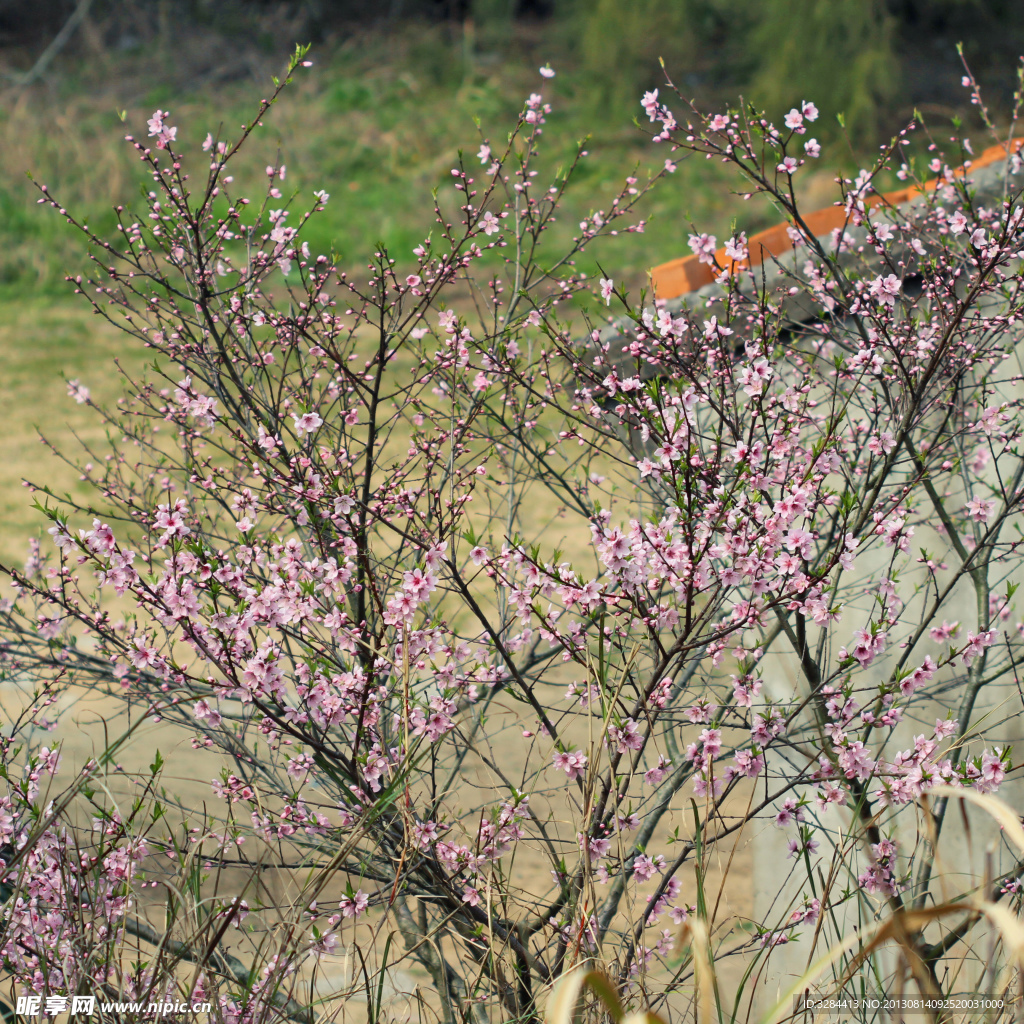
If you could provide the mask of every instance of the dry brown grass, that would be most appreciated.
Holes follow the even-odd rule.
[[[0,446],[0,515],[4,524],[0,539],[0,557],[17,565],[25,558],[28,539],[46,528],[45,518],[31,508],[35,498],[22,482],[27,479],[87,500],[91,492],[73,468],[54,456],[39,438],[43,434],[69,453],[77,448],[75,438],[100,446],[106,443],[103,429],[95,411],[68,398],[62,375],[91,388],[93,400],[105,405],[115,401],[121,391],[113,360],[117,359],[132,372],[139,372],[145,354],[125,344],[125,337],[100,318],[92,315],[84,302],[49,303],[41,301],[7,305],[0,320],[0,401],[6,413]]]

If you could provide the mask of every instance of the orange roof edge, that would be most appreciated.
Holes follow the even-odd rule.
[[[716,276],[714,266],[701,262],[698,255],[694,254],[667,262],[651,269],[650,276],[656,299],[676,298],[712,283]],[[749,260],[739,263],[728,258],[723,247],[715,251],[716,263],[730,272],[761,264],[767,256],[778,256],[792,249],[793,245],[788,233],[789,223],[785,221],[748,238]],[[846,213],[842,206],[832,206],[817,210],[803,217],[804,222],[817,238],[847,225]],[[977,170],[1000,160],[1024,146],[1024,139],[1016,139],[1010,144],[1009,151],[1005,143],[989,147],[976,159],[954,171],[954,176],[961,177],[970,169]],[[911,186],[902,189],[869,197],[865,202],[869,208],[882,204],[896,206],[907,202],[923,192],[921,187]],[[934,191],[944,179],[933,179],[924,184],[923,191]]]

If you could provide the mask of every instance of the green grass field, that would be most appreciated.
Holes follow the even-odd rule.
[[[383,241],[401,261],[432,227],[431,189],[450,186],[449,172],[461,149],[473,166],[482,132],[500,146],[530,92],[542,90],[555,109],[548,119],[545,166],[551,173],[573,154],[576,141],[587,137],[589,155],[579,170],[562,218],[561,239],[569,239],[582,215],[607,205],[630,173],[660,168],[668,152],[651,144],[631,119],[643,116],[638,94],[632,107],[596,108],[584,75],[569,66],[548,82],[542,79],[529,55],[494,63],[464,63],[456,50],[403,36],[396,42],[379,37],[313,53],[314,68],[300,72],[235,170],[245,164],[253,189],[262,189],[264,165],[282,158],[288,167],[287,189],[306,195],[321,187],[333,195],[327,211],[307,230],[313,248],[332,249],[354,268]],[[245,81],[178,88],[160,80],[159,70],[138,57],[92,66],[33,91],[11,92],[0,108],[0,296],[19,298],[26,291],[59,295],[64,274],[84,267],[79,241],[58,216],[36,208],[38,193],[25,175],[45,184],[61,203],[103,235],[113,230],[113,205],[130,205],[146,180],[123,136],[129,131],[144,139],[146,119],[155,108],[170,109],[183,150],[195,153],[208,130],[226,137],[254,112],[276,66],[268,57],[264,70]],[[705,161],[687,161],[646,206],[647,233],[622,239],[599,254],[624,279],[641,282],[648,267],[687,252],[685,240],[692,223],[721,236],[735,216],[751,231],[775,221],[771,209],[744,205],[729,192],[740,183],[729,170]]]

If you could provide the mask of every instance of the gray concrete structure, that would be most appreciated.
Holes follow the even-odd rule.
[[[931,906],[936,897],[951,899],[980,885],[984,879],[1011,870],[1015,861],[993,820],[978,808],[957,806],[957,800],[948,808],[936,854],[922,840],[928,829],[918,804],[904,807],[892,837],[899,841],[899,871],[909,875],[903,899],[912,904],[926,872],[933,871]],[[758,979],[754,1010],[763,1014],[826,948],[871,921],[873,909],[882,917],[890,912],[880,897],[872,901],[849,900],[829,916],[814,947],[814,928],[806,927],[802,938],[774,948]],[[764,822],[754,828],[754,920],[784,923],[791,909],[814,892],[804,864],[791,858],[788,844],[795,831]],[[972,713],[989,747],[995,742],[1024,746],[1024,696],[1012,672],[981,687]],[[937,680],[948,678],[948,685],[935,700],[915,703],[884,748],[887,756],[913,746],[915,736],[931,734],[936,719],[963,712],[966,682],[951,666]],[[833,652],[870,620],[875,597],[871,586],[889,575],[892,549],[879,546],[863,554],[856,569],[863,578],[862,595],[846,602],[842,622],[834,627]],[[976,205],[992,207],[1016,196],[1024,186],[1020,161],[1014,156],[967,175]],[[786,651],[784,635],[763,663],[765,686],[771,698],[784,704],[808,694],[808,684],[792,649]],[[959,977],[941,979],[958,991],[977,991],[987,984],[992,936],[982,923],[953,952],[962,954]],[[770,293],[801,277],[807,249],[784,254],[749,277],[745,288],[766,288]],[[977,595],[970,579],[963,578],[949,597],[943,618],[961,622],[961,636],[978,629]],[[898,589],[907,602],[900,621],[915,622],[924,614],[926,569],[909,558]],[[848,877],[840,869],[831,892],[856,885],[856,875],[870,863],[862,842],[856,849],[834,857],[823,847],[811,861],[825,872],[846,860]],[[943,530],[919,528],[911,544],[954,568],[960,560]],[[871,265],[873,246],[858,254],[868,235],[864,227],[847,230],[850,250],[838,256],[840,266]],[[698,316],[709,302],[725,295],[723,287],[712,285],[666,304],[673,311],[688,309]],[[853,809],[833,806],[817,818],[836,837],[851,832]],[[796,324],[819,313],[802,290],[783,299],[785,314]],[[889,213],[874,209],[872,218],[911,218],[935,197],[921,197]],[[998,795],[1017,809],[1024,808],[1024,780],[1006,780]],[[879,956],[880,986],[892,985],[896,963],[895,946]],[[769,775],[782,780],[794,771],[794,763],[780,752],[769,756]],[[929,653],[937,659],[949,647],[929,640],[919,645],[913,666]],[[877,683],[889,678],[893,661],[889,657],[866,670]],[[1023,386],[1003,382],[994,400],[1020,400]],[[1024,570],[1018,568],[1009,580],[993,571],[994,590],[1004,591],[1007,582],[1024,583]],[[896,255],[904,259],[909,276],[925,257],[908,248]],[[970,496],[962,489],[947,495],[948,507],[960,509]],[[1024,374],[1019,343],[1013,365],[1002,377]],[[1010,468],[990,463],[985,471],[993,483]],[[610,342],[621,329],[610,326],[601,337]],[[1020,615],[996,625],[1011,632]],[[945,930],[933,926],[926,934],[934,942]],[[987,313],[999,312],[994,299]],[[981,741],[969,747],[980,753]],[[812,884],[820,892],[820,876]],[[908,981],[908,994],[917,991]]]

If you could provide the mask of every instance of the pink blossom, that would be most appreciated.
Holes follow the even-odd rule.
[[[655,121],[659,107],[658,96],[658,90],[647,91],[642,98],[641,103],[651,122]]]
[[[157,149],[167,148],[168,144],[176,139],[177,128],[164,125],[164,119],[169,116],[169,112],[157,110],[147,122],[150,137],[156,136],[157,142]]]
[[[725,779],[717,776],[711,777],[706,773],[702,772],[693,776],[694,795],[700,799],[712,798],[716,799],[721,795],[726,783]]]
[[[184,499],[178,499],[172,506],[164,504],[159,505],[154,521],[154,530],[163,530],[162,534],[158,541],[159,546],[165,546],[172,538],[188,536],[192,531],[186,524],[185,517],[188,511]]]
[[[926,656],[921,666],[917,668],[900,682],[900,688],[904,696],[909,696],[926,684],[935,674],[938,666],[930,656]]]
[[[690,248],[699,257],[699,262],[710,265],[714,263],[714,256],[717,242],[715,236],[706,233],[690,234],[688,241]]]
[[[552,756],[552,764],[556,768],[564,771],[570,781],[577,779],[585,773],[588,762],[587,756],[577,751],[569,751],[565,752],[555,751]]]
[[[1002,752],[997,749],[994,753],[990,753],[988,749],[984,749],[981,759],[981,771],[980,776],[974,780],[973,785],[976,790],[985,793],[991,793],[996,791],[1006,776],[1006,771]]]
[[[303,780],[313,768],[315,763],[313,757],[308,754],[302,754],[289,759],[286,766],[286,772],[292,779],[299,780]]]
[[[665,862],[665,858],[661,855],[657,855],[653,859],[645,854],[640,854],[634,859],[633,866],[633,877],[639,882],[644,882],[649,880],[656,874],[661,871]]]
[[[720,753],[722,744],[722,732],[718,729],[704,729],[699,736],[699,741],[702,745],[705,753],[708,757],[714,758]]]
[[[743,368],[740,373],[739,382],[745,393],[751,396],[756,396],[762,394],[766,384],[772,377],[774,372],[767,359],[762,357],[755,360],[750,366]]]
[[[426,850],[437,841],[439,835],[436,823],[432,821],[425,822],[416,822],[413,826],[413,839],[417,847],[422,850]]]
[[[805,853],[813,854],[819,846],[818,842],[806,835],[802,835],[800,839],[791,839],[788,843],[788,858],[798,857]]]
[[[695,724],[711,722],[718,710],[718,706],[705,697],[699,700],[686,711],[686,715],[690,722]]]
[[[944,620],[941,626],[930,627],[929,634],[933,640],[941,642],[954,638],[959,634],[960,624],[959,622],[950,623]]]
[[[631,719],[627,719],[621,728],[614,725],[608,727],[608,742],[619,754],[623,754],[630,750],[639,750],[643,748],[644,739],[637,723]]]
[[[866,779],[871,777],[876,767],[875,762],[869,751],[861,741],[856,741],[838,750],[838,759],[840,767],[849,779]]]
[[[876,455],[888,455],[895,449],[895,439],[893,435],[890,431],[883,431],[874,434],[869,438],[867,446],[869,451]]]
[[[733,330],[723,324],[719,323],[717,316],[713,316],[708,320],[703,321],[704,335],[705,339],[711,341],[720,338],[724,338],[734,334]]]
[[[314,935],[313,941],[310,944],[309,951],[310,955],[317,959],[333,954],[338,944],[339,940],[336,934],[332,932],[328,932],[318,936]]]
[[[977,634],[968,631],[967,644],[961,655],[961,660],[965,666],[970,666],[973,660],[982,655],[985,649],[995,644],[1001,634],[999,630],[993,629],[986,631],[982,631]]]
[[[342,897],[339,903],[339,908],[344,918],[357,918],[365,911],[369,903],[369,896],[360,889],[351,895],[347,894]]]
[[[316,412],[307,412],[302,414],[292,413],[292,417],[294,421],[296,430],[300,435],[313,433],[322,425],[323,421],[322,417]]]
[[[879,843],[873,844],[871,848],[874,859],[870,867],[858,877],[858,883],[868,892],[888,896],[894,896],[898,890],[894,875],[896,860],[897,845],[895,841],[883,840]]]
[[[668,770],[671,766],[672,762],[666,759],[663,755],[659,755],[658,761],[656,766],[649,769],[644,774],[644,780],[646,785],[656,786],[660,784],[668,774]]]
[[[977,497],[972,497],[965,507],[968,517],[973,521],[984,524],[988,522],[997,505],[996,499],[985,499]]]
[[[213,727],[219,726],[221,719],[221,715],[207,700],[201,699],[194,704],[194,714],[199,721],[207,722]]]
[[[880,303],[892,306],[895,302],[895,298],[899,295],[902,285],[900,279],[893,273],[886,276],[879,276],[872,281],[869,288],[870,292]]]
[[[726,256],[735,261],[745,261],[749,254],[745,232],[730,238],[725,244],[725,248]]]
[[[735,765],[726,770],[732,772],[737,776],[741,776],[749,778],[757,778],[765,768],[764,756],[751,750],[739,750],[735,755]]]
[[[871,664],[875,657],[885,649],[887,638],[885,632],[879,631],[873,633],[869,630],[854,630],[854,645],[849,651],[850,656],[854,657],[861,665],[861,667],[866,667]]]
[[[789,797],[784,800],[782,806],[775,816],[774,822],[777,827],[785,827],[791,824],[804,821],[804,814],[803,809],[795,798]]]

